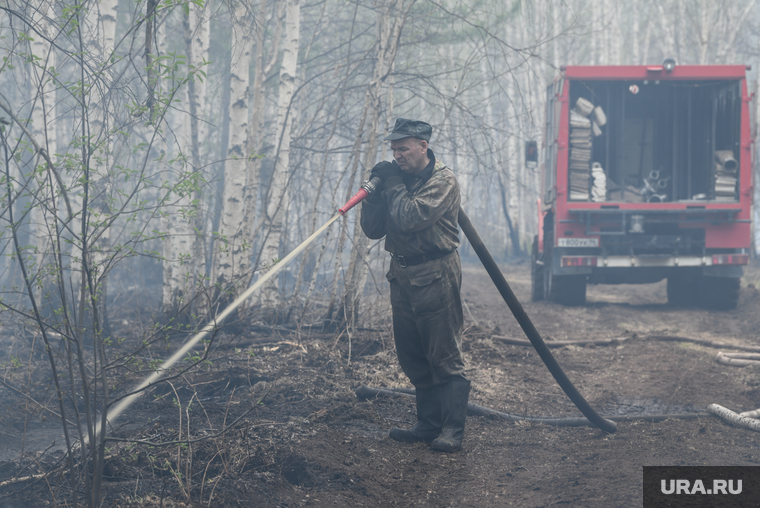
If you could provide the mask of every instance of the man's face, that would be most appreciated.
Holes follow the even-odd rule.
[[[411,137],[391,141],[391,148],[393,152],[393,156],[401,170],[407,173],[415,175],[422,171],[427,164],[427,141]]]

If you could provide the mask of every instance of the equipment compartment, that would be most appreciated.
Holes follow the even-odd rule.
[[[570,145],[568,166],[570,179],[570,201],[621,202],[738,201],[737,184],[740,149],[741,89],[739,80],[663,80],[615,81],[571,80],[569,92],[571,112],[569,116]],[[574,150],[574,132],[585,132],[591,131],[590,158],[585,150]],[[605,121],[603,126],[596,123],[600,118]],[[588,113],[590,105],[595,109]]]

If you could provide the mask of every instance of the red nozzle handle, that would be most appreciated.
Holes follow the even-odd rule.
[[[381,182],[380,178],[375,177],[363,184],[358,192],[342,207],[338,210],[341,215],[345,215],[345,213],[355,206],[376,190],[379,186]]]
[[[343,207],[338,210],[341,215],[345,215],[346,212],[355,206],[370,194],[363,188],[361,188]]]

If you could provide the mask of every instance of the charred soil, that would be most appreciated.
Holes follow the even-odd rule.
[[[191,506],[272,507],[323,506],[539,507],[544,506],[634,507],[642,505],[642,468],[646,465],[760,465],[760,433],[731,426],[714,416],[683,420],[619,423],[617,432],[609,435],[591,427],[562,427],[511,421],[495,417],[469,417],[462,452],[452,454],[435,453],[427,445],[398,443],[387,437],[388,428],[415,422],[413,398],[402,396],[361,401],[353,393],[362,385],[391,388],[409,387],[396,362],[390,329],[355,330],[350,334],[258,327],[220,338],[221,347],[206,367],[153,389],[115,423],[112,436],[140,442],[110,442],[107,456],[104,506],[127,507]],[[739,412],[760,408],[760,372],[757,367],[735,368],[715,361],[718,349],[685,342],[655,340],[652,336],[679,336],[759,346],[760,294],[754,287],[754,269],[744,279],[738,309],[723,312],[668,306],[665,283],[643,286],[590,286],[587,306],[567,308],[550,302],[530,302],[530,271],[527,263],[503,266],[504,274],[545,340],[622,339],[609,346],[568,346],[552,350],[565,372],[595,409],[606,415],[698,413],[714,402]],[[531,347],[509,345],[492,336],[525,337],[481,266],[465,266],[463,296],[466,303],[464,349],[473,388],[470,401],[505,413],[545,416],[580,416]],[[55,470],[63,454],[58,420],[7,387],[0,387],[0,441],[6,441],[0,469],[0,507],[73,504],[68,477]],[[27,351],[37,368],[12,367],[8,351],[12,338],[3,336],[4,381],[55,410],[42,359]],[[45,479],[18,481],[22,477],[52,471]],[[220,429],[235,422],[235,426],[219,436]],[[160,445],[190,439],[192,443]],[[26,443],[23,458],[17,448]]]

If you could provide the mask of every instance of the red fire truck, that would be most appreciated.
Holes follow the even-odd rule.
[[[753,135],[745,65],[680,66],[670,59],[657,66],[568,66],[548,89],[542,172],[542,199],[539,203],[539,234],[534,238],[532,268],[532,300],[548,299],[566,305],[584,305],[587,284],[629,284],[652,283],[667,279],[667,296],[671,304],[726,309],[737,306],[742,265],[748,264],[751,241],[752,172]]]

